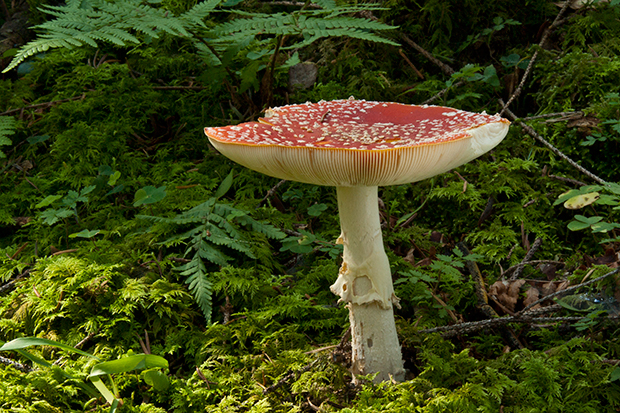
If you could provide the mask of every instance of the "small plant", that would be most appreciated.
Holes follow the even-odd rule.
[[[252,249],[252,235],[241,229],[245,227],[273,239],[281,239],[286,236],[283,232],[271,225],[254,220],[247,212],[217,201],[232,187],[233,178],[232,171],[223,181],[213,196],[206,201],[172,218],[157,217],[141,215],[137,217],[155,222],[179,225],[199,224],[187,231],[166,240],[162,244],[170,246],[182,243],[187,245],[185,256],[191,256],[189,262],[177,268],[185,278],[189,288],[208,322],[211,323],[212,298],[212,282],[209,278],[205,261],[221,267],[228,266],[234,259],[222,250],[222,246],[235,251],[251,259],[257,259]]]
[[[14,134],[15,123],[15,119],[13,117],[5,116],[0,116],[0,146],[4,146],[11,145],[11,141],[7,136]],[[2,150],[0,150],[0,158],[7,157]]]
[[[53,225],[60,220],[73,216],[79,223],[78,203],[87,203],[88,199],[87,195],[97,188],[93,185],[92,185],[84,188],[79,191],[70,190],[64,197],[58,194],[54,195],[49,195],[36,205],[35,208],[41,208],[50,207],[41,212],[39,216],[46,225]]]
[[[579,189],[570,190],[560,195],[553,205],[563,204],[565,208],[574,210],[584,208],[591,205],[607,206],[611,206],[613,210],[620,210],[620,185],[615,183],[609,183],[604,186],[596,185],[583,186]],[[603,233],[612,232],[616,229],[620,228],[620,223],[614,222],[604,221],[605,217],[597,215],[589,217],[581,214],[576,214],[573,219],[567,225],[568,229],[572,231],[578,231],[590,228],[592,233]],[[620,237],[602,239],[601,243],[614,242],[620,239]],[[599,192],[607,192],[602,194]]]
[[[114,413],[118,406],[122,403],[117,386],[113,378],[114,374],[128,373],[137,370],[144,370],[142,375],[146,384],[158,390],[164,390],[170,385],[167,376],[160,370],[169,368],[167,360],[160,356],[149,354],[134,354],[130,351],[127,355],[115,360],[95,364],[92,368],[88,377],[92,385],[80,382],[79,387],[91,396],[97,397],[97,390],[110,405],[109,413]],[[70,346],[51,340],[35,337],[22,337],[3,344],[0,348],[0,351],[15,351],[23,357],[42,367],[51,368],[53,364],[24,349],[33,346],[49,346],[54,347],[100,361],[98,357]],[[61,369],[62,375],[67,379],[73,380],[78,379]],[[112,387],[112,391],[108,388],[101,377],[106,377]]]

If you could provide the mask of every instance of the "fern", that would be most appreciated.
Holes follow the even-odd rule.
[[[29,57],[53,48],[72,48],[87,45],[97,48],[100,41],[119,46],[141,43],[141,38],[157,38],[164,34],[192,39],[197,50],[212,66],[220,63],[211,48],[223,50],[232,45],[244,44],[260,35],[274,35],[301,36],[302,40],[295,44],[289,45],[287,49],[303,47],[321,38],[347,36],[368,41],[397,45],[398,44],[374,33],[395,28],[369,19],[341,16],[362,11],[381,10],[376,6],[368,5],[337,7],[333,0],[315,0],[321,10],[300,10],[290,13],[270,14],[233,11],[236,15],[245,16],[217,26],[209,32],[204,20],[223,0],[209,0],[199,3],[188,11],[177,16],[163,9],[141,4],[141,0],[120,0],[116,2],[101,0],[70,0],[66,6],[45,6],[40,10],[56,18],[34,27],[42,32],[36,39],[26,44],[16,55],[3,72],[7,72]],[[194,29],[205,33],[204,39],[194,36]]]
[[[199,224],[190,230],[168,239],[162,244],[173,245],[183,242],[187,244],[185,255],[192,255],[190,261],[184,265],[177,268],[185,278],[190,290],[208,322],[211,323],[212,298],[212,282],[209,277],[205,261],[225,268],[234,259],[223,251],[222,247],[236,251],[251,259],[257,259],[252,250],[252,242],[248,233],[247,229],[273,239],[281,239],[285,237],[284,233],[272,225],[255,220],[249,216],[247,212],[229,205],[217,202],[219,198],[229,189],[232,183],[232,172],[222,183],[213,197],[189,210],[171,218],[148,216],[141,215],[137,217],[156,222],[178,225]]]
[[[338,17],[343,12],[352,12],[351,8],[335,10],[327,16],[320,16],[314,17],[310,14],[306,15],[301,13],[264,15],[255,15],[244,18],[237,19],[214,28],[214,34],[219,37],[220,42],[228,40],[232,41],[236,39],[263,34],[294,36],[303,36],[305,40],[287,47],[292,48],[303,47],[323,37],[339,37],[346,36],[369,41],[397,45],[397,43],[377,35],[372,32],[388,30],[396,27],[368,19],[349,17]]]
[[[56,18],[55,19],[34,27],[43,32],[37,39],[26,44],[17,54],[3,72],[7,72],[29,57],[52,48],[64,47],[69,49],[85,45],[97,47],[99,42],[107,42],[119,46],[130,44],[139,44],[138,32],[147,37],[158,38],[163,32],[173,36],[189,37],[192,29],[205,27],[203,20],[222,0],[208,0],[198,4],[188,11],[179,16],[174,16],[168,11],[141,4],[141,0],[124,0],[116,2],[109,2],[102,0],[74,0],[63,6],[43,6],[42,11]]]
[[[2,116],[0,119],[0,146],[12,145],[12,141],[7,136],[14,134],[15,120],[13,117]],[[0,158],[7,157],[2,150],[0,150]]]

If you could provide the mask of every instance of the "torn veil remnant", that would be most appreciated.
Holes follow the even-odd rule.
[[[509,122],[497,115],[477,114],[446,107],[405,105],[397,103],[374,102],[351,99],[291,105],[267,110],[263,119],[238,125],[204,129],[215,148],[230,159],[249,168],[277,178],[313,184],[336,186],[342,234],[339,240],[344,246],[343,263],[336,281],[330,288],[349,308],[352,338],[352,371],[354,376],[377,373],[376,381],[404,378],[403,362],[393,315],[393,305],[399,305],[394,292],[389,264],[383,245],[378,204],[378,186],[403,184],[422,180],[440,174],[476,158],[499,144],[508,131]]]

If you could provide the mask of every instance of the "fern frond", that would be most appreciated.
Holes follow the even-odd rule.
[[[200,257],[199,253],[196,253],[191,261],[187,264],[177,269],[182,271],[180,275],[187,276],[186,283],[189,289],[204,315],[209,325],[211,322],[212,300],[212,285],[207,276],[206,269]]]
[[[207,27],[204,23],[204,19],[220,4],[222,0],[208,0],[197,4],[189,10],[179,16],[180,19],[187,22],[191,22],[195,27]]]
[[[14,117],[4,116],[0,116],[0,146],[12,145],[12,141],[7,136],[14,134],[15,122],[16,124]],[[0,158],[7,157],[0,149]]]
[[[331,10],[336,8],[336,2],[333,0],[312,0],[312,3],[314,3],[321,7],[322,9],[327,10]]]
[[[207,243],[205,240],[201,240],[196,247],[197,252],[200,257],[217,265],[222,266],[227,266],[233,259]]]
[[[198,4],[189,11],[177,17],[165,10],[142,4],[140,0],[121,0],[114,2],[102,0],[93,0],[87,4],[77,1],[73,1],[64,6],[45,6],[41,10],[56,18],[34,27],[43,33],[35,40],[26,44],[3,71],[7,72],[29,57],[41,52],[60,47],[70,48],[86,44],[96,48],[99,42],[107,42],[119,46],[141,43],[135,33],[142,33],[157,39],[163,32],[175,36],[190,37],[189,30],[195,27],[205,27],[203,20],[222,0],[208,0]]]

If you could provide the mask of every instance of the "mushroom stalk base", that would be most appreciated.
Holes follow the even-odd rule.
[[[404,381],[404,373],[401,349],[398,340],[393,311],[393,304],[398,305],[398,299],[394,294],[389,262],[383,245],[378,204],[378,187],[337,187],[339,212],[342,232],[340,240],[344,245],[343,262],[337,281],[332,285],[331,290],[345,301],[349,310],[352,340],[352,372],[356,383],[356,375],[365,375],[377,373],[376,382],[392,380]]]

